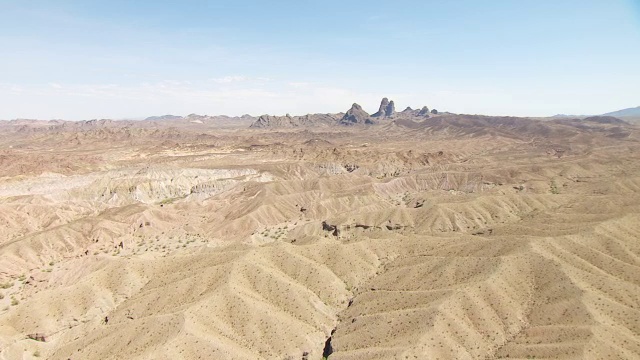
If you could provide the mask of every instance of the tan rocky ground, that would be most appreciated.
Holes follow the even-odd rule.
[[[162,127],[100,124],[60,127],[40,122],[0,123],[0,359],[320,359],[330,335],[331,359],[491,359],[495,358],[640,359],[640,133],[635,126],[577,121],[548,121],[444,115],[423,119],[399,116],[372,126],[295,127],[284,129],[240,128],[174,124]],[[29,334],[43,334],[46,341],[31,340]]]

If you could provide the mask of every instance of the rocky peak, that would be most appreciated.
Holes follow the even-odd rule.
[[[390,100],[386,97],[382,99],[378,112],[377,112],[371,116],[374,117],[387,117],[393,115],[395,112],[395,106],[394,101],[388,101]]]
[[[364,111],[360,105],[356,103],[353,103],[351,109],[346,112],[348,113],[350,111]]]
[[[419,111],[418,115],[420,116],[424,116],[429,114],[429,110],[427,106],[423,106],[421,110]]]
[[[264,114],[266,115],[262,115],[249,127],[254,128],[261,128],[270,127],[275,121],[274,117]]]
[[[388,105],[389,105],[389,101],[388,98],[384,97],[381,101],[381,103],[379,107],[378,113],[383,113],[385,112]]]
[[[395,112],[395,105],[393,100],[389,102],[389,103],[385,109],[385,116],[392,116]]]
[[[371,124],[373,123],[370,118],[368,113],[362,109],[361,105],[354,103],[350,109],[346,112],[340,121],[340,124],[344,125],[367,124]]]

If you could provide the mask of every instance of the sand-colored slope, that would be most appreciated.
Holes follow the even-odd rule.
[[[74,168],[56,175],[44,172],[57,166],[37,163],[20,177],[5,177],[0,184],[0,359],[32,358],[77,359],[320,359],[330,336],[331,359],[477,359],[504,358],[631,359],[640,357],[640,147],[633,127],[612,131],[608,125],[528,123],[510,118],[463,117],[412,123],[397,122],[380,128],[237,132],[230,130],[199,136],[177,129],[133,141],[129,130],[80,131],[77,145],[65,147],[80,160]],[[47,152],[49,144],[62,138],[74,141],[73,130],[16,135],[8,143],[22,146],[19,160]],[[45,343],[27,338],[36,332],[46,335]],[[36,135],[41,147],[30,143]],[[609,135],[628,132],[624,138]]]

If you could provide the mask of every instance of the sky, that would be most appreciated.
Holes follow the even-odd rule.
[[[355,101],[371,113],[376,111],[382,96],[394,99],[397,109],[426,107],[458,113],[525,116],[545,116],[557,114],[597,114],[640,105],[640,0],[453,0],[341,1],[273,0],[269,1],[65,0],[0,0],[0,119],[28,118],[77,120],[98,118],[133,119],[165,114],[186,115],[190,113],[240,115],[324,113],[346,111]]]

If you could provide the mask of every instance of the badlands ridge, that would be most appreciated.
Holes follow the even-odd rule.
[[[137,121],[98,120],[79,122],[19,120],[0,122],[0,359],[322,359],[533,359],[640,359],[640,128],[613,117],[535,119],[439,113],[427,107],[396,112],[394,102],[384,99],[378,111],[370,115],[355,103],[346,113],[251,117],[169,116]]]

